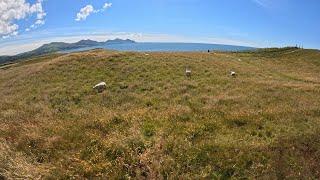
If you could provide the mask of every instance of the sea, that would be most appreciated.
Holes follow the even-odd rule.
[[[133,43],[111,44],[107,44],[103,46],[94,46],[90,47],[73,49],[62,51],[60,52],[63,53],[69,53],[74,52],[85,51],[93,49],[97,49],[99,48],[111,50],[128,51],[149,52],[173,52],[206,51],[238,51],[253,50],[256,48],[243,46],[226,45],[216,44],[194,43],[153,43],[147,42],[143,43],[139,42],[140,43]]]

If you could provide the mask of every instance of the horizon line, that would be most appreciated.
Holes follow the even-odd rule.
[[[260,45],[253,43],[242,41],[230,39],[221,38],[199,37],[193,37],[179,36],[164,34],[153,34],[131,33],[119,32],[117,33],[112,33],[92,34],[86,35],[64,36],[54,36],[50,38],[46,37],[47,38],[29,38],[27,37],[17,38],[17,41],[11,41],[0,43],[0,45],[5,45],[2,47],[0,47],[0,56],[13,56],[34,50],[46,44],[55,42],[72,43],[78,42],[82,40],[90,40],[100,42],[104,42],[110,40],[120,39],[125,40],[132,40],[139,43],[186,43],[203,44],[222,45],[244,47],[254,48],[258,48],[279,47],[277,48],[286,47],[294,47],[297,45],[304,46],[298,43],[293,43],[293,45],[284,44],[278,45]],[[305,49],[319,49],[312,47],[308,47]],[[29,39],[33,39],[31,43]],[[12,51],[8,51],[9,48]]]

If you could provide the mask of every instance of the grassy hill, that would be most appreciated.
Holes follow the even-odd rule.
[[[136,43],[135,41],[128,39],[124,40],[120,39],[108,40],[104,42],[99,42],[91,40],[87,39],[89,40],[81,40],[77,42],[73,43],[58,42],[54,42],[47,44],[42,45],[42,46],[31,51],[26,52],[12,56],[0,56],[0,65],[7,64],[15,63],[19,61],[23,61],[27,59],[36,57],[37,56],[47,55],[51,53],[56,53],[60,51],[64,51],[74,49],[85,48],[92,47],[96,47],[111,44],[129,44]]]
[[[99,50],[63,55],[50,55],[0,68],[0,176],[12,178],[91,178],[95,177],[124,178],[148,178],[193,179],[206,178],[211,179],[250,178],[281,179],[285,178],[304,179],[320,179],[320,51],[294,49],[286,50],[280,49],[271,51],[232,53],[152,53],[148,55],[143,53],[121,52]],[[107,90],[99,94],[92,90],[92,86],[102,81],[107,82]],[[186,65],[190,67],[193,73],[191,78],[186,78],[184,73]],[[237,78],[229,77],[230,69],[238,73]]]

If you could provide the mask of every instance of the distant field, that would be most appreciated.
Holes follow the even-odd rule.
[[[96,177],[115,179],[226,179],[230,178],[267,179],[320,179],[320,52],[316,50],[304,50],[292,48],[236,53],[187,53],[140,53],[97,50],[65,55],[50,55],[11,65],[0,70],[0,177],[28,179],[43,178],[92,178]],[[92,86],[102,81],[107,82],[107,90],[100,94],[92,90]],[[192,78],[185,77],[185,66],[191,67]],[[236,77],[229,76],[231,69],[237,73]]]

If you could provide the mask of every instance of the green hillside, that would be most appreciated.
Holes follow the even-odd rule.
[[[66,179],[70,178],[135,179],[274,179],[320,179],[320,52],[316,50],[288,49],[276,49],[253,52],[231,53],[140,53],[97,50],[63,55],[50,55],[0,68],[0,176],[15,179],[40,178]],[[95,92],[91,87],[102,81],[107,82],[107,89],[102,93]],[[191,67],[192,75],[189,79],[185,75],[185,67]],[[231,77],[229,71],[236,71],[237,77]]]
[[[23,61],[26,59],[33,58],[37,56],[46,55],[50,54],[51,53],[57,53],[57,52],[69,50],[82,48],[95,47],[111,44],[129,44],[136,43],[135,41],[128,39],[124,40],[120,39],[108,40],[104,42],[99,42],[91,40],[87,39],[89,40],[81,40],[77,42],[73,43],[58,42],[54,42],[42,45],[42,46],[31,51],[26,52],[12,56],[0,56],[0,65],[14,63],[14,62]]]

